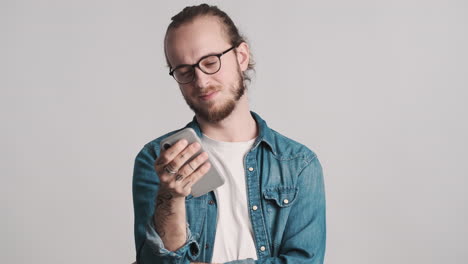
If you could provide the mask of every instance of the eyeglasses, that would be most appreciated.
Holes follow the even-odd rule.
[[[221,56],[227,53],[235,48],[235,46],[233,46],[221,53],[217,54],[208,55],[203,57],[195,64],[189,65],[191,64],[183,64],[176,67],[170,70],[169,74],[180,84],[186,84],[192,82],[195,78],[195,67],[197,67],[206,74],[211,75],[216,73],[220,70],[221,66]]]

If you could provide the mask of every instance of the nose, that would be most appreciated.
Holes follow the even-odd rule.
[[[210,76],[202,71],[197,67],[195,67],[194,75],[194,81],[193,81],[196,86],[202,88],[206,87],[210,84],[209,83]]]

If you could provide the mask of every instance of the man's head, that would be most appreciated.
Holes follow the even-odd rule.
[[[237,102],[243,98],[245,91],[245,82],[251,79],[247,76],[247,71],[253,69],[253,65],[251,61],[249,47],[230,18],[222,11],[215,7],[204,4],[199,6],[187,7],[174,17],[167,30],[164,44],[166,59],[172,74],[178,82],[182,93],[187,103],[198,116],[210,122],[217,122],[224,119],[235,109]]]

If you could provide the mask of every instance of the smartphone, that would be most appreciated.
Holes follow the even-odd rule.
[[[210,155],[208,155],[208,161],[210,162],[211,166],[207,173],[203,176],[193,185],[191,189],[191,193],[194,197],[198,197],[203,195],[223,185],[225,181],[223,177],[219,172],[219,170],[211,159]],[[186,164],[196,157],[201,153],[205,151],[202,144],[201,139],[197,135],[195,131],[191,128],[184,128],[184,129],[166,138],[160,142],[160,148],[166,150],[178,141],[182,139],[186,139],[189,145],[193,143],[198,142],[201,147],[197,153],[196,153],[190,158],[187,161],[184,165]]]

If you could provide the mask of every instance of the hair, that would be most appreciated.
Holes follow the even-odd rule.
[[[167,57],[166,48],[166,39],[168,34],[170,30],[176,29],[181,26],[185,24],[193,21],[197,18],[204,16],[213,16],[219,19],[219,20],[224,26],[224,30],[228,38],[231,45],[237,47],[243,42],[247,43],[245,37],[240,34],[238,29],[234,23],[231,19],[225,12],[221,10],[216,6],[211,6],[207,4],[201,4],[196,6],[188,6],[171,18],[172,22],[169,24],[165,34],[164,49],[166,60],[168,67],[171,67]],[[243,77],[244,81],[250,82],[251,80],[250,72],[256,70],[254,68],[255,64],[252,58],[252,54],[251,53],[247,69],[243,73]],[[233,52],[236,52],[235,48]]]

